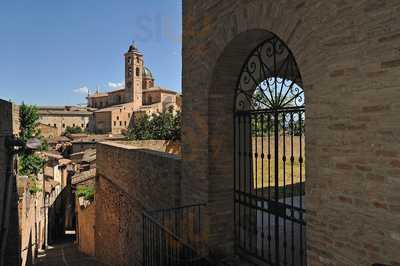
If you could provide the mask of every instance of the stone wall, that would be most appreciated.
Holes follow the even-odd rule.
[[[112,132],[112,119],[111,117],[112,113],[110,112],[96,112],[94,113],[95,127],[95,133],[100,134],[111,132]]]
[[[95,202],[92,202],[89,206],[85,208],[80,206],[78,198],[75,202],[76,209],[77,225],[77,233],[78,247],[81,252],[88,255],[93,256],[95,255],[95,211],[96,207],[95,206]]]
[[[161,152],[148,150],[113,142],[106,142],[97,144],[96,210],[96,216],[95,251],[97,259],[111,265],[141,265],[142,213],[143,209],[153,209],[173,207],[180,204],[180,179],[181,161],[177,156]]]
[[[257,0],[250,1],[232,0],[212,1],[183,0],[183,134],[182,155],[183,163],[182,186],[184,203],[204,201],[208,202],[209,222],[206,228],[212,252],[223,254],[233,253],[233,194],[233,98],[238,76],[246,58],[256,46],[272,32],[284,41],[294,54],[302,76],[306,102],[306,189],[308,256],[308,265],[370,265],[377,262],[395,265],[400,263],[400,200],[399,196],[400,184],[400,129],[399,125],[400,69],[400,2],[395,0],[381,1],[319,1],[315,0],[287,1]]]

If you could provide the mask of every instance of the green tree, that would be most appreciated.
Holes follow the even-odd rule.
[[[27,105],[23,103],[20,107],[20,139],[26,142],[27,140],[37,136],[40,135],[40,131],[38,128],[39,120],[39,116],[37,106]]]
[[[38,128],[39,120],[39,116],[37,107],[31,105],[27,105],[23,103],[20,107],[20,139],[26,143],[30,139],[34,138],[38,138],[42,140],[42,145],[41,150],[47,149],[47,143],[44,141]],[[41,170],[45,162],[45,160],[40,157],[36,155],[31,151],[26,149],[23,149],[20,155],[19,161],[18,170],[20,174],[29,176],[31,186],[30,191],[35,194],[38,191],[37,186],[37,175]]]
[[[180,140],[181,132],[181,113],[179,112],[174,113],[172,109],[168,109],[170,110],[160,113],[155,113],[150,116],[145,114],[135,119],[134,127],[128,130],[127,137],[130,140]]]

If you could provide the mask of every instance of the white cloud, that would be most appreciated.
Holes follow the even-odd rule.
[[[112,82],[108,82],[108,86],[112,89],[120,89],[124,87],[124,82],[116,83]]]
[[[74,88],[74,92],[79,94],[83,94],[87,95],[89,92],[90,90],[91,89],[86,86],[82,86],[82,87],[75,89]]]

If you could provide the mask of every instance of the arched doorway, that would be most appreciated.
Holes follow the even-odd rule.
[[[234,118],[234,217],[235,247],[237,251],[273,265],[306,265],[305,210],[304,200],[305,192],[305,167],[304,131],[305,109],[301,75],[293,55],[285,43],[276,36],[272,35],[253,50],[245,61],[238,79],[235,95]]]

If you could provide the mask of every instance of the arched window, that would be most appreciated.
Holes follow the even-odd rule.
[[[139,76],[140,74],[140,70],[138,66],[136,69],[136,76]]]

